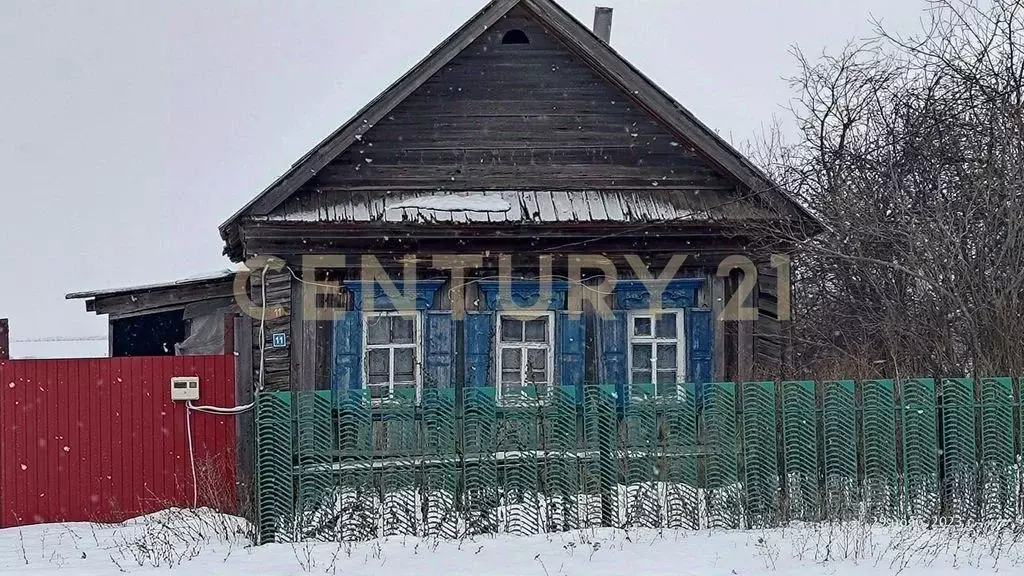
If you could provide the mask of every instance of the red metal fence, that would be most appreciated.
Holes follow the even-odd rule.
[[[233,355],[219,356],[107,358],[71,360],[0,360],[0,527],[55,521],[115,522],[171,506],[192,506],[193,482],[186,430],[186,404],[169,400],[169,383],[171,376],[199,376],[202,405],[233,406],[235,395],[235,360]],[[191,426],[201,505],[233,510],[235,503],[235,423],[233,417],[191,412]]]

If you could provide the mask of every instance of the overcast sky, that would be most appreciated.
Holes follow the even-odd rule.
[[[486,0],[88,0],[9,0],[0,5],[0,171],[0,255],[4,264],[0,286],[0,317],[10,317],[13,339],[106,335],[105,318],[86,313],[82,301],[64,302],[66,292],[169,280],[227,267],[217,226],[483,6]],[[784,79],[797,71],[790,49],[795,44],[811,55],[840,49],[846,40],[870,35],[872,16],[898,32],[917,29],[925,0],[603,0],[615,8],[612,45],[706,123],[738,145],[751,138],[783,110],[792,93]],[[14,356],[104,354],[106,343],[32,344],[13,343]],[[561,0],[584,23],[591,23],[595,0]]]

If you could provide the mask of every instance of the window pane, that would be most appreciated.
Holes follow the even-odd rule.
[[[391,339],[391,343],[410,344],[414,342],[414,319],[410,317],[391,317],[391,328],[392,326]]]
[[[644,317],[634,318],[634,336],[651,336],[651,319]]]
[[[394,350],[394,382],[412,382],[415,380],[414,375],[414,350],[410,348],[399,348]]]
[[[503,371],[508,370],[514,370],[518,373],[521,368],[521,350],[517,348],[504,348],[501,353],[501,366]]]
[[[546,369],[540,369],[528,373],[529,380],[528,384],[535,386],[543,385],[548,382],[547,374],[546,373]]]
[[[530,342],[547,342],[548,336],[548,320],[546,317],[527,321],[525,323],[525,341]]]
[[[547,362],[547,349],[529,349],[527,352],[527,371],[541,371],[546,372]]]
[[[543,383],[548,381],[548,350],[543,349],[529,349],[526,352],[526,377],[529,378],[530,383]]]
[[[501,342],[521,342],[523,339],[523,321],[512,318],[503,317],[501,320]]]
[[[651,366],[652,355],[651,344],[634,344],[632,348],[632,367],[634,370],[645,369],[649,369]]]
[[[385,316],[367,317],[367,343],[372,345],[375,344],[386,344],[389,340],[389,318]]]
[[[670,371],[663,371],[659,370],[657,373],[657,384],[674,384],[676,381],[676,374],[674,370]]]
[[[674,344],[662,344],[657,347],[657,368],[662,369],[675,369],[677,364],[677,346]]]
[[[388,385],[378,385],[369,387],[371,399],[380,399],[387,398],[390,391]]]
[[[502,383],[502,395],[504,399],[511,400],[519,400],[522,394],[522,385],[517,382],[510,383]]]
[[[651,373],[648,371],[637,371],[635,369],[632,373],[632,384],[651,384]]]
[[[368,351],[368,380],[370,384],[374,384],[385,383],[389,381],[389,350],[385,349],[374,349]]]
[[[658,316],[656,327],[656,336],[659,338],[676,338],[676,313],[663,313]]]

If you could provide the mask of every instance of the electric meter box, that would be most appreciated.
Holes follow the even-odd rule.
[[[171,384],[171,401],[187,401],[199,399],[199,377],[172,377],[170,382]]]

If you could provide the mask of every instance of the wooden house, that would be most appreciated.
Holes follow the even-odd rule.
[[[420,393],[428,387],[495,387],[499,399],[553,386],[669,384],[780,375],[785,362],[789,268],[770,254],[786,247],[772,244],[766,231],[782,228],[809,236],[819,230],[815,219],[753,164],[609,47],[610,12],[598,11],[596,34],[551,0],[494,0],[220,227],[227,256],[250,265],[248,296],[256,305],[244,333],[253,335],[242,360],[254,386],[268,390],[365,389],[375,398]],[[414,306],[399,307],[381,282],[365,282],[365,263],[374,269],[370,279],[386,274]],[[575,289],[598,296],[580,310],[570,309]],[[663,288],[661,313],[649,310],[651,286]],[[729,302],[753,309],[751,314],[729,314]],[[671,279],[658,284],[648,279],[666,273]],[[602,289],[610,275],[619,278],[612,288]]]

